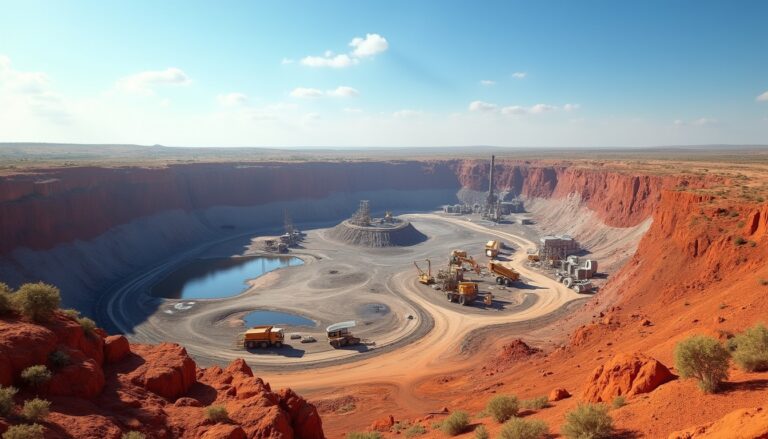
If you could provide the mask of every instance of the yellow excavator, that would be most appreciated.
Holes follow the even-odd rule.
[[[425,285],[430,285],[435,283],[435,279],[431,271],[431,259],[425,259],[427,266],[427,270],[426,272],[419,267],[417,261],[413,262],[417,270],[418,276],[418,281]]]
[[[465,264],[469,265],[476,274],[480,274],[482,268],[472,257],[468,256],[466,251],[460,250],[453,250],[449,262],[449,267],[463,268]]]

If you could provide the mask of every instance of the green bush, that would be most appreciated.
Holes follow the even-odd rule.
[[[518,400],[515,396],[499,395],[494,397],[487,403],[485,411],[497,422],[502,423],[517,415],[519,408],[519,404]]]
[[[54,311],[58,309],[60,304],[60,294],[59,289],[54,286],[40,282],[38,283],[29,283],[22,285],[19,289],[13,296],[14,301],[17,307],[23,315],[35,321],[40,322],[48,320],[52,315]]]
[[[609,416],[607,407],[602,404],[584,404],[578,406],[576,409],[566,414],[566,423],[562,426],[561,431],[564,436],[570,439],[601,439],[611,437],[613,429],[613,419]]]
[[[228,413],[225,407],[220,405],[213,405],[206,407],[205,412],[206,419],[212,422],[216,423],[221,422],[225,422],[229,420]]]
[[[625,396],[621,395],[614,397],[611,406],[613,409],[617,409],[622,407],[626,405],[626,400]]]
[[[50,363],[54,370],[57,370],[65,367],[70,364],[71,360],[70,356],[64,351],[60,350],[55,350],[49,354],[48,359]]]
[[[16,425],[10,426],[2,436],[3,439],[44,439],[44,428],[38,424],[24,424],[20,425]]]
[[[143,433],[136,431],[131,431],[121,435],[121,439],[145,439],[146,437]]]
[[[546,423],[540,420],[528,420],[520,418],[512,418],[502,426],[499,437],[502,439],[543,439],[547,434],[549,429]]]
[[[549,402],[547,396],[538,397],[526,400],[522,400],[520,404],[522,408],[530,410],[540,410],[549,407]]]
[[[12,291],[8,285],[4,283],[0,283],[0,315],[8,314],[14,310],[14,306],[12,298]]]
[[[97,327],[96,323],[92,319],[85,317],[79,317],[76,319],[83,329],[87,335],[92,335]]]
[[[732,354],[734,362],[743,370],[749,372],[764,371],[768,371],[768,329],[763,324],[759,324],[734,337],[732,341],[735,347]]]
[[[427,433],[427,429],[423,426],[420,424],[414,424],[405,431],[405,436],[406,438],[410,438],[423,435]]]
[[[489,434],[487,431],[486,427],[483,425],[479,425],[479,426],[475,428],[474,433],[475,431],[475,439],[489,439]]]
[[[45,365],[36,365],[28,367],[22,371],[21,378],[29,385],[33,387],[38,388],[46,383],[51,379],[52,375],[51,373]]]
[[[351,432],[346,434],[345,439],[382,439],[383,437],[381,433],[377,432]]]
[[[50,411],[50,402],[46,400],[36,398],[31,400],[25,401],[21,411],[22,417],[31,422],[37,422],[45,420]]]
[[[15,387],[0,387],[0,416],[7,417],[12,412],[14,404],[14,397],[18,391]]]
[[[74,309],[64,309],[60,311],[65,315],[74,320],[75,320],[80,317],[80,313],[78,310]]]
[[[699,387],[706,393],[716,392],[722,381],[728,378],[729,352],[718,341],[712,338],[700,335],[691,337],[678,343],[674,352],[676,368],[682,378],[696,378],[699,382]]]
[[[747,240],[744,238],[740,236],[738,237],[736,237],[734,241],[737,246],[739,246],[743,245],[747,243]]]
[[[455,411],[448,416],[441,424],[441,430],[448,435],[453,436],[463,433],[469,425],[469,414],[463,411]]]

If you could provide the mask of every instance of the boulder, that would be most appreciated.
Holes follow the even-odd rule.
[[[65,367],[55,372],[48,385],[48,394],[52,396],[72,396],[87,399],[92,399],[98,396],[103,390],[105,383],[105,378],[101,367],[92,358],[87,358],[79,351],[68,351],[71,363]]]
[[[246,433],[239,425],[225,424],[216,424],[206,430],[200,437],[202,439],[246,439]]]
[[[586,402],[610,402],[618,395],[631,396],[650,392],[659,386],[675,378],[668,368],[656,360],[639,353],[633,354],[619,354],[604,364],[596,368],[592,374],[582,397]]]
[[[551,391],[547,399],[551,402],[559,401],[570,397],[571,396],[569,392],[565,389],[563,388],[556,388]]]
[[[394,425],[395,421],[394,416],[390,415],[376,420],[370,425],[369,430],[375,432],[389,432]]]
[[[196,364],[188,355],[185,349],[176,343],[162,343],[154,346],[142,345],[134,346],[133,351],[144,359],[144,362],[127,375],[131,382],[167,399],[174,399],[185,394],[196,381]]]
[[[309,403],[290,389],[283,389],[279,392],[280,400],[280,405],[289,415],[295,436],[305,439],[323,439],[324,437],[321,419],[314,405]]]
[[[768,438],[768,405],[754,408],[736,410],[726,415],[722,418],[714,422],[671,433],[667,439],[717,439],[721,438],[736,439],[764,439]]]
[[[104,358],[107,363],[117,363],[123,359],[131,352],[129,343],[126,337],[122,335],[113,335],[105,338],[104,343]]]

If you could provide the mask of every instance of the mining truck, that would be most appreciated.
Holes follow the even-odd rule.
[[[491,293],[480,294],[478,284],[474,282],[458,282],[454,290],[446,290],[446,297],[450,302],[457,303],[463,306],[471,305],[479,296],[482,296],[485,305],[491,305],[493,297]]]
[[[340,347],[356,345],[360,344],[361,339],[356,337],[351,333],[350,328],[355,327],[357,323],[354,321],[347,321],[334,324],[327,327],[326,330],[330,345],[335,348],[340,348]]]
[[[485,248],[485,252],[487,257],[493,258],[497,257],[500,251],[501,242],[496,240],[491,240],[486,243]]]
[[[266,348],[272,346],[278,348],[282,347],[284,340],[284,331],[282,328],[278,328],[271,326],[255,326],[245,332],[244,337],[244,344],[246,348],[251,349],[258,347],[261,348]]]
[[[513,269],[505,266],[498,262],[490,261],[488,264],[488,269],[492,274],[496,276],[496,283],[500,285],[512,286],[512,284],[520,279],[520,274]]]

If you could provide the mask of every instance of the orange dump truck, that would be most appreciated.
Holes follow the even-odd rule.
[[[488,263],[488,269],[492,274],[496,275],[496,283],[500,285],[504,285],[511,286],[514,282],[519,280],[520,276],[518,272],[511,268],[505,266],[497,262],[492,261]]]
[[[284,330],[281,328],[277,328],[270,325],[268,326],[255,326],[245,332],[244,337],[244,344],[246,348],[251,349],[258,347],[261,348],[266,348],[272,346],[278,348],[282,347],[284,340]]]
[[[501,243],[500,241],[495,240],[491,240],[486,243],[485,248],[486,256],[493,258],[497,257],[500,251]]]

